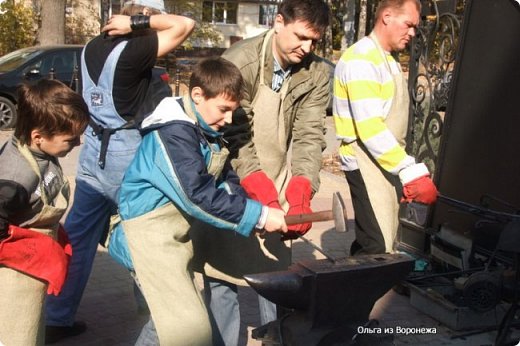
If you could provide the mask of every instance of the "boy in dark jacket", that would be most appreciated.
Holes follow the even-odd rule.
[[[42,80],[35,85],[24,85],[20,87],[18,108],[19,116],[13,137],[0,147],[0,280],[2,293],[0,297],[0,341],[8,345],[43,345],[43,303],[46,291],[50,294],[58,295],[65,280],[71,251],[70,246],[56,240],[67,239],[58,233],[60,220],[68,207],[69,187],[58,160],[80,144],[80,137],[89,122],[88,109],[81,96],[59,81],[51,80]]]

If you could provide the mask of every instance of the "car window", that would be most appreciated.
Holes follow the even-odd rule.
[[[64,66],[62,58],[60,54],[58,53],[51,53],[53,54],[49,54],[44,57],[41,63],[40,70],[40,74],[43,75],[47,75],[51,72],[51,68],[53,68],[55,73],[62,72],[63,72],[64,68],[63,66]]]
[[[52,69],[53,69],[55,78],[67,84],[71,81],[74,68],[77,64],[76,53],[71,50],[69,51],[53,52],[42,57],[30,65],[25,72],[26,73],[38,74],[38,77],[49,77]]]
[[[5,55],[0,58],[0,72],[7,72],[17,68],[41,53],[41,51],[37,50],[18,50]]]

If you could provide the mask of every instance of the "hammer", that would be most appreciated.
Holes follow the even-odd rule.
[[[292,215],[286,215],[285,220],[287,225],[291,225],[312,222],[317,222],[334,220],[335,229],[339,232],[344,232],[348,231],[347,226],[347,213],[345,205],[339,192],[333,192],[332,209],[330,210],[316,212],[304,214]],[[336,262],[336,259],[321,248],[302,235],[298,235],[298,237],[321,253],[328,259],[333,262]]]
[[[292,225],[313,222],[317,222],[334,220],[335,229],[339,232],[347,232],[347,212],[342,198],[339,192],[334,192],[332,202],[332,210],[322,211],[304,214],[290,215],[285,215],[285,221],[287,225]]]

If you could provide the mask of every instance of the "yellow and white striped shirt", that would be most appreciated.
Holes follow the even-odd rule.
[[[395,87],[392,75],[400,73],[398,62],[389,54],[385,56],[390,70],[377,49],[375,44],[369,37],[365,37],[349,48],[343,53],[335,69],[334,84],[333,112],[337,138],[342,141],[339,150],[343,170],[350,171],[358,168],[351,143],[360,140],[382,168],[395,175],[402,169],[415,163],[415,159],[407,154],[387,127],[385,120],[390,111],[395,91]]]

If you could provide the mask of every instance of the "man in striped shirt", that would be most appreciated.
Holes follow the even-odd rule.
[[[392,252],[398,225],[399,200],[408,202],[413,201],[429,204],[435,202],[437,193],[435,186],[430,178],[428,168],[422,163],[416,163],[415,159],[405,152],[405,139],[408,123],[409,98],[407,90],[407,82],[398,63],[392,54],[404,49],[414,35],[419,22],[420,4],[418,0],[382,0],[376,11],[376,23],[370,35],[360,40],[344,52],[335,69],[333,111],[337,136],[341,141],[339,152],[351,193],[355,213],[356,229],[356,239],[351,249],[351,254],[370,254]]]

